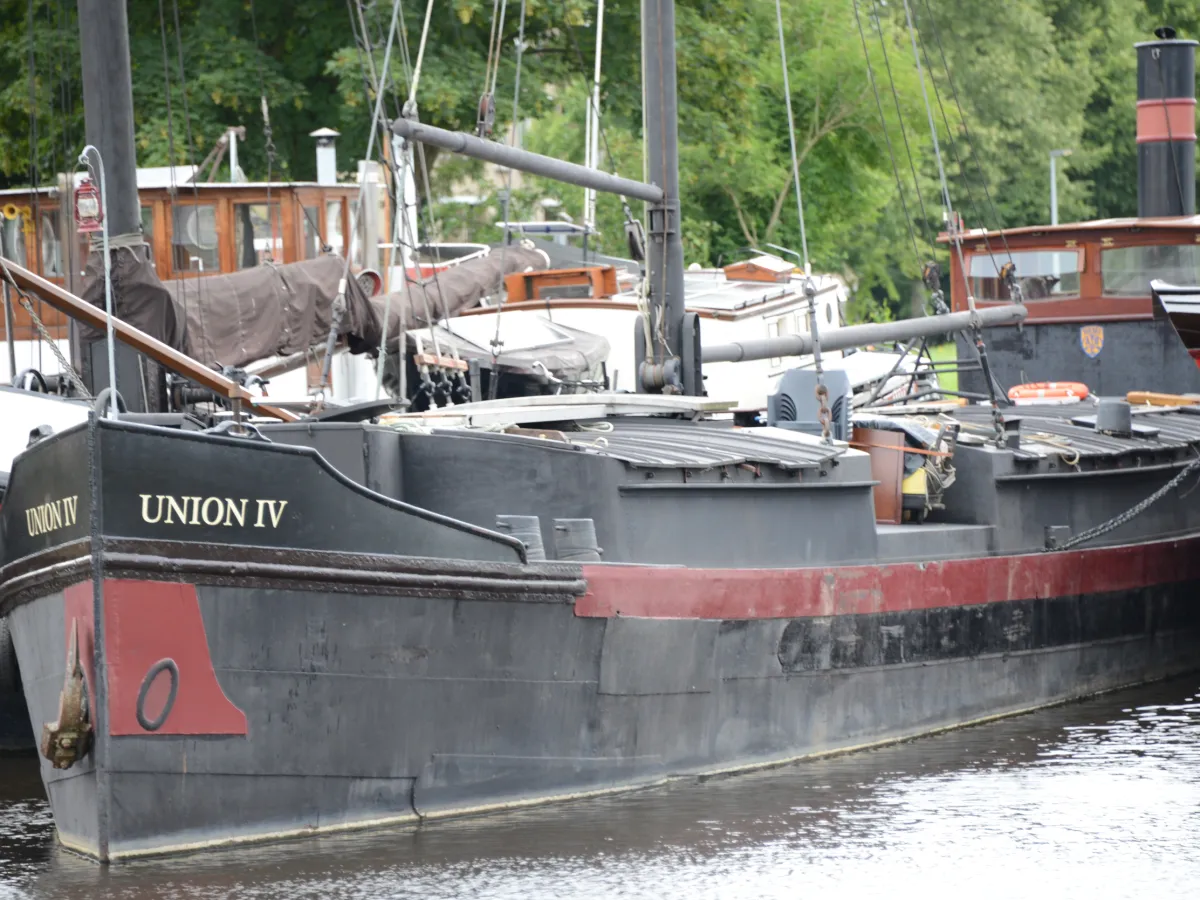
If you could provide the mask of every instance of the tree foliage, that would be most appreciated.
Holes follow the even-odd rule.
[[[1200,35],[1200,6],[1184,0],[1010,0],[965,5],[954,0],[783,0],[785,32],[809,257],[816,269],[843,273],[857,289],[857,313],[865,318],[907,314],[920,264],[945,252],[934,240],[943,226],[943,203],[925,98],[927,92],[952,204],[970,225],[1015,225],[1048,220],[1048,153],[1069,147],[1058,188],[1062,219],[1132,214],[1136,201],[1134,125],[1135,41],[1147,39],[1155,24],[1172,23],[1183,37]],[[246,127],[239,163],[251,178],[266,177],[268,165],[260,97],[268,100],[275,151],[271,172],[277,179],[313,178],[316,161],[309,132],[324,125],[339,129],[339,169],[350,172],[366,148],[373,102],[366,72],[381,69],[392,4],[354,0],[127,0],[139,164],[200,162],[228,126]],[[712,264],[768,243],[801,251],[774,4],[760,0],[677,0],[677,43],[683,232],[688,261]],[[0,6],[0,64],[11,77],[0,82],[0,186],[27,184],[70,166],[84,141],[78,29],[73,0],[16,0]],[[594,40],[595,0],[528,0],[518,113],[524,146],[581,162]],[[450,129],[473,130],[491,46],[498,47],[495,138],[510,136],[520,2],[512,0],[493,44],[493,0],[442,0],[435,4],[417,98],[422,120]],[[430,154],[434,198],[461,193],[465,184],[484,194],[482,204],[432,204],[441,236],[493,239],[504,196],[512,219],[534,216],[540,208],[580,220],[584,191],[530,177],[487,178],[478,163]],[[605,167],[634,178],[642,176],[639,1],[607,0],[605,17],[602,157]],[[394,118],[407,96],[426,4],[404,0],[402,44],[392,53],[384,112]],[[597,220],[603,249],[621,250],[625,212],[619,198],[600,195]]]

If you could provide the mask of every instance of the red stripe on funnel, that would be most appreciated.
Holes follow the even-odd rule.
[[[1137,143],[1196,140],[1195,114],[1196,100],[1192,98],[1170,98],[1137,101]]]

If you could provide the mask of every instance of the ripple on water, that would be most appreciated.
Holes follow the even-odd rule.
[[[744,777],[672,785],[667,788],[503,816],[367,835],[350,835],[102,869],[53,847],[50,817],[31,762],[0,768],[0,898],[86,897],[109,898],[457,898],[793,898],[836,890],[839,897],[1006,898],[1030,896],[1059,898],[1192,897],[1200,879],[1200,710],[1194,681],[1164,684],[896,746]]]

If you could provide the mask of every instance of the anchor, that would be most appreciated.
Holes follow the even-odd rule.
[[[44,723],[40,748],[42,755],[57,769],[67,769],[80,760],[89,752],[92,740],[92,727],[89,721],[87,692],[78,650],[78,620],[72,617],[69,643],[67,648],[64,686],[60,696],[58,718],[54,723]]]

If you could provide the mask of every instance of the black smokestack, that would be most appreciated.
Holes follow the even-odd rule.
[[[1196,145],[1195,114],[1195,40],[1177,40],[1174,28],[1164,27],[1154,31],[1159,40],[1136,44],[1138,59],[1137,83],[1138,205],[1138,217],[1190,216],[1195,214],[1195,167]]]

